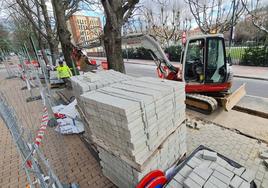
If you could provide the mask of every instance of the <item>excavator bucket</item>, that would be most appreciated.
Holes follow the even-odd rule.
[[[231,110],[241,99],[242,98],[246,95],[245,84],[245,83],[242,85],[236,90],[232,93],[228,95],[227,95],[223,98],[221,98],[221,103],[224,109],[227,111]]]

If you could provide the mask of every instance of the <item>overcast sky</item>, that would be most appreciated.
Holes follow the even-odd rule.
[[[140,3],[137,5],[142,5],[153,10],[153,12],[157,14],[158,13],[160,12],[159,3],[157,3],[158,1],[167,3],[166,4],[165,10],[166,12],[170,11],[170,13],[173,9],[178,10],[181,12],[181,17],[182,19],[187,18],[193,18],[189,10],[189,6],[185,3],[185,0],[140,0]],[[94,11],[82,10],[75,14],[80,14],[84,15],[95,16],[100,17],[102,22],[103,22],[103,14],[99,11]],[[0,0],[0,21],[3,22],[8,16],[7,11],[5,10],[4,1],[6,0]],[[231,4],[232,0],[221,0],[224,2],[225,6],[231,6]],[[260,5],[263,6],[268,5],[268,0],[260,0]],[[210,2],[213,0],[199,0],[199,2]],[[49,10],[53,10],[51,4],[47,4]],[[256,0],[247,0],[250,1],[256,2]],[[8,0],[11,1],[13,0]]]

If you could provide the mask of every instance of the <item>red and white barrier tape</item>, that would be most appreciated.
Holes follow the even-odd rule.
[[[44,107],[43,114],[41,122],[41,125],[38,131],[37,130],[37,135],[34,142],[37,147],[39,147],[39,145],[40,145],[45,133],[46,129],[47,129],[47,125],[49,120],[48,112],[46,107]]]
[[[44,107],[43,112],[41,123],[41,125],[37,132],[37,137],[36,135],[34,143],[36,147],[39,147],[44,136],[47,126],[49,118],[47,109],[48,108]],[[32,162],[31,160],[27,160],[26,163],[29,168],[32,168]]]

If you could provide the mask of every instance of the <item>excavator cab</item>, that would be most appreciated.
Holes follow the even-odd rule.
[[[202,37],[197,37],[188,39],[185,49],[184,53],[183,62],[183,75],[182,77],[185,82],[189,84],[221,84],[226,82],[228,77],[226,56],[225,50],[225,46],[223,36],[219,35],[210,35]],[[228,86],[225,90],[229,90]]]

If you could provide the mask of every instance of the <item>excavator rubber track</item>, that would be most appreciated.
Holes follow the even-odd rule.
[[[210,114],[217,109],[218,104],[216,100],[212,97],[207,96],[199,94],[186,94],[186,102],[187,108],[189,108],[202,113],[206,114]]]

